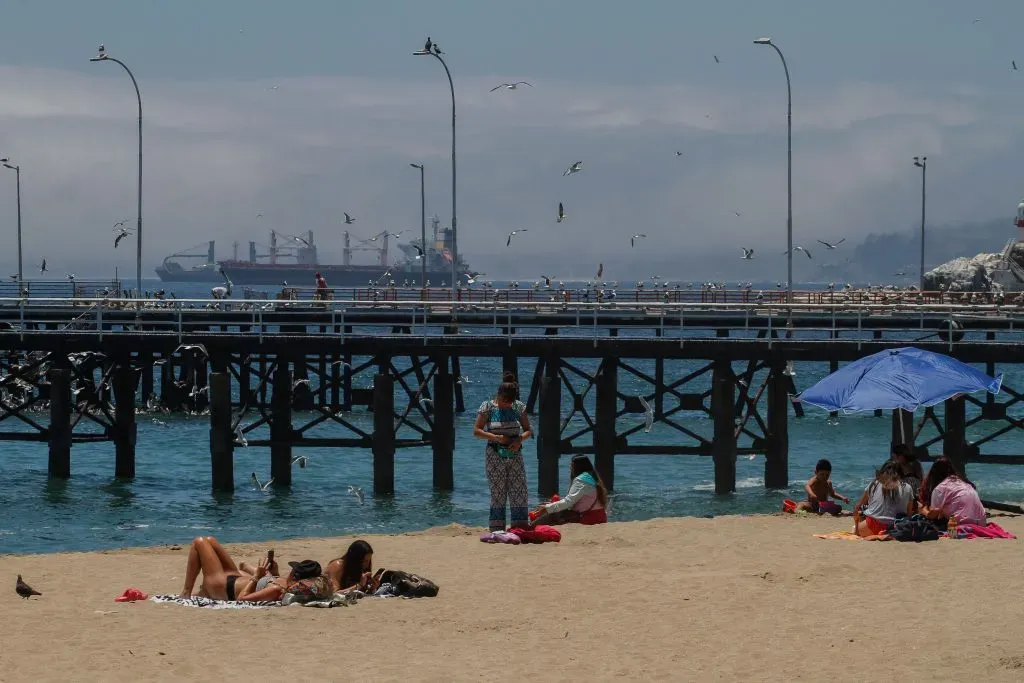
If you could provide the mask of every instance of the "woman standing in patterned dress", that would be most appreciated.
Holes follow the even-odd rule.
[[[485,452],[486,471],[491,495],[489,522],[490,531],[505,531],[506,502],[511,510],[511,527],[529,528],[528,513],[528,493],[525,469],[521,452],[523,441],[532,435],[525,404],[519,400],[519,387],[514,374],[506,371],[495,397],[480,404],[474,429],[474,436],[487,441]]]

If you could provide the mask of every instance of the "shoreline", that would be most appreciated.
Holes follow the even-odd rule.
[[[1021,540],[866,543],[816,539],[812,534],[850,529],[851,520],[774,514],[666,518],[583,527],[565,525],[561,544],[509,546],[480,543],[482,528],[448,525],[415,532],[362,536],[374,547],[374,566],[417,572],[441,586],[437,598],[370,600],[337,609],[209,610],[145,602],[117,605],[112,598],[131,586],[152,594],[180,591],[187,547],[166,545],[118,550],[0,556],[0,576],[21,575],[44,596],[24,602],[9,589],[0,596],[10,626],[0,658],[0,679],[117,681],[289,677],[351,679],[458,681],[541,679],[570,667],[592,679],[719,680],[789,681],[802,678],[798,667],[812,651],[836,681],[857,681],[878,676],[908,680],[1017,680],[1024,665],[1024,627],[1009,596],[1024,590],[1024,575],[1017,571]],[[254,561],[273,546],[281,561],[336,558],[355,536],[227,544],[235,561]],[[1024,517],[1004,516],[994,521],[1017,535],[1024,535]],[[879,636],[866,627],[884,617],[890,631]]]

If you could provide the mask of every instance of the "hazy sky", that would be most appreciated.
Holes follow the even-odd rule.
[[[869,232],[907,229],[920,219],[920,175],[911,157],[929,156],[929,222],[940,224],[1007,216],[1007,226],[1024,189],[1024,71],[1011,71],[1011,60],[1024,61],[1016,29],[1024,23],[1024,4],[1017,0],[965,3],[959,0],[867,0],[858,3],[751,0],[688,2],[378,0],[373,2],[232,0],[19,0],[4,7],[4,40],[0,42],[0,153],[22,165],[26,271],[46,257],[55,273],[134,274],[134,243],[112,250],[112,223],[135,215],[136,105],[129,78],[115,63],[89,63],[99,42],[134,69],[145,108],[144,276],[168,253],[217,238],[219,257],[229,257],[231,240],[266,242],[268,230],[315,231],[322,261],[340,261],[343,210],[357,217],[353,235],[364,237],[384,229],[419,230],[418,174],[408,163],[426,163],[428,211],[450,222],[450,114],[447,81],[436,59],[411,56],[429,34],[442,46],[454,75],[458,110],[460,250],[473,266],[495,277],[589,276],[601,261],[608,279],[644,277],[650,270],[683,279],[785,275],[785,77],[776,53],[751,41],[768,34],[786,53],[793,81],[795,242],[813,247],[815,239],[857,241]],[[0,168],[0,273],[16,272],[14,173]],[[529,80],[537,87],[489,93],[490,87],[507,80]],[[740,245],[757,249],[755,262],[739,262]],[[562,178],[566,165],[583,159],[584,172]],[[554,220],[559,200],[569,219],[558,226]],[[506,249],[508,230],[528,228]],[[630,250],[631,232],[649,235]]]

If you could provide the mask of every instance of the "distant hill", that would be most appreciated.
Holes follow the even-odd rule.
[[[920,233],[918,228],[896,233],[870,234],[858,245],[849,249],[830,252],[831,260],[819,266],[815,278],[823,281],[894,282],[904,281],[912,283],[917,281],[920,258]],[[1007,217],[979,223],[926,227],[925,243],[926,249],[925,271],[929,270],[940,264],[960,256],[974,256],[980,253],[1001,252],[1008,239],[1017,235],[1017,229]],[[905,273],[901,278],[897,273]]]

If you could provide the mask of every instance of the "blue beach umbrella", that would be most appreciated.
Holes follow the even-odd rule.
[[[951,357],[912,347],[905,347],[876,353],[844,366],[798,395],[800,401],[834,412],[850,413],[878,409],[901,409],[912,413],[922,406],[933,406],[957,395],[985,390],[994,394],[1000,391],[1003,375],[993,378]]]

